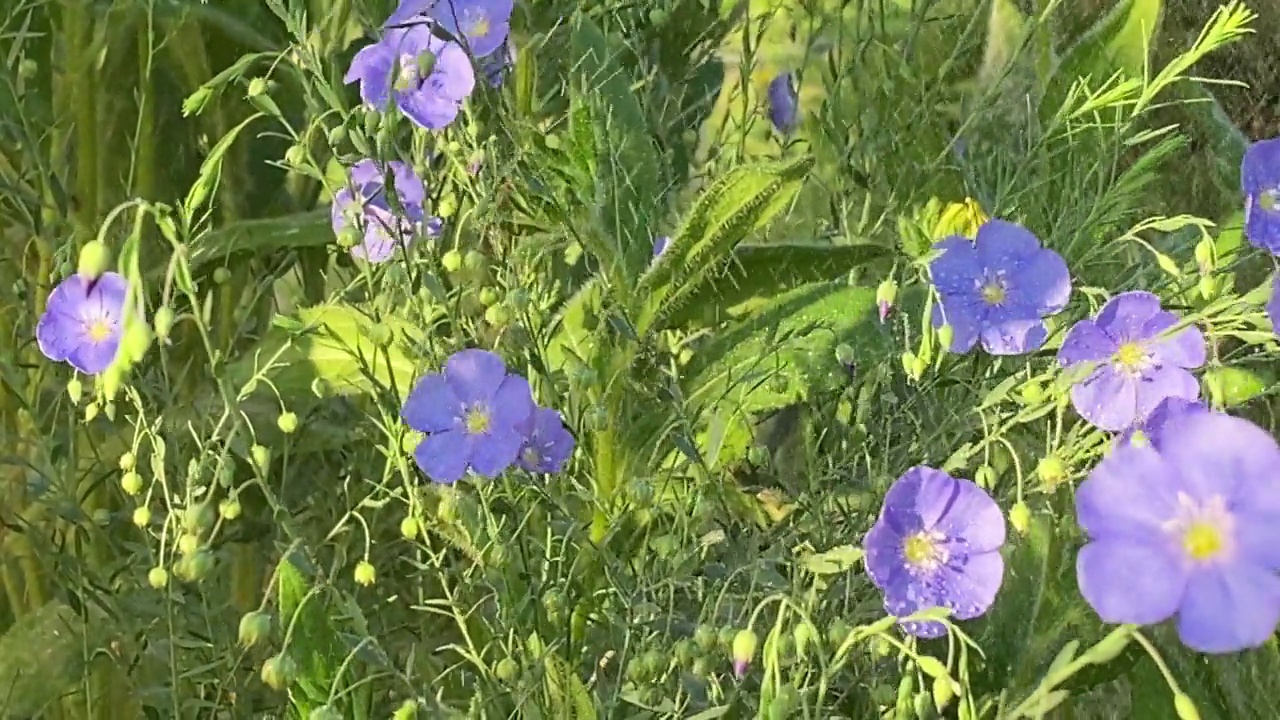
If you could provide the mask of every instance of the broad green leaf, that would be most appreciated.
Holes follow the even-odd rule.
[[[193,275],[210,262],[225,262],[230,256],[242,254],[263,254],[283,250],[322,247],[335,241],[328,209],[274,218],[237,221],[200,235],[189,246],[188,263]]]
[[[297,683],[312,702],[319,704],[326,702],[347,652],[333,618],[336,610],[329,603],[329,590],[322,586],[312,586],[312,565],[302,553],[301,548],[296,546],[288,551],[277,566],[276,579],[281,632],[288,636],[288,644],[282,649],[298,665]],[[301,699],[294,694],[295,705]]]
[[[579,108],[585,108],[589,117],[595,149],[595,202],[600,229],[612,239],[612,256],[598,258],[618,280],[635,278],[649,261],[654,236],[653,223],[655,212],[665,188],[659,163],[660,154],[651,139],[645,114],[631,86],[635,79],[624,69],[630,64],[619,60],[619,54],[625,50],[612,47],[601,29],[583,12],[574,16],[571,42],[572,64],[571,68],[572,102]]]
[[[734,251],[731,261],[720,275],[707,277],[690,295],[682,310],[667,316],[667,326],[685,328],[701,325],[712,325],[741,316],[775,296],[807,283],[839,279],[867,263],[892,255],[888,248],[874,244],[828,245],[813,243],[785,243],[753,244],[742,243]]]
[[[86,667],[84,656],[85,648],[95,646],[98,639],[86,637],[93,634],[80,615],[61,601],[51,601],[30,614],[20,617],[0,639],[0,715],[7,717],[33,717],[41,714],[49,705],[77,687],[82,681]],[[105,618],[97,616],[93,624],[99,631]],[[90,605],[91,611],[100,616],[95,605]]]
[[[1075,45],[1064,53],[1051,74],[1041,108],[1042,117],[1057,112],[1073,84],[1088,76],[1096,87],[1118,73],[1130,79],[1143,79],[1149,56],[1163,12],[1163,0],[1120,0],[1111,12],[1102,17]]]
[[[575,362],[580,362],[590,367],[594,366],[594,356],[597,345],[591,340],[597,328],[604,298],[604,286],[600,278],[594,278],[578,290],[563,307],[556,322],[556,330],[547,345],[547,364],[554,369],[565,369]]]
[[[863,549],[850,545],[842,545],[823,552],[811,554],[803,557],[800,561],[801,565],[810,572],[819,575],[837,574],[850,570],[861,560],[864,554]]]
[[[401,398],[408,394],[417,369],[412,349],[421,341],[421,332],[411,323],[387,315],[377,321],[351,304],[329,303],[301,310],[294,317],[280,316],[263,338],[227,368],[226,379],[238,390],[257,378],[266,377],[285,398],[310,393],[318,381],[329,395],[371,394],[382,388],[392,388]]]
[[[670,241],[665,252],[654,260],[649,270],[641,278],[635,295],[644,301],[636,328],[641,335],[666,325],[666,319],[690,302],[696,292],[731,260],[733,251],[751,233],[762,228],[777,216],[795,197],[814,162],[810,156],[793,161],[750,165],[733,169],[701,194]]]
[[[544,656],[545,669],[544,684],[550,707],[555,713],[555,717],[567,720],[595,720],[598,716],[594,701],[586,686],[570,665],[553,650],[548,650]]]
[[[835,346],[846,342],[856,350],[855,362],[875,362],[889,355],[889,335],[877,324],[874,289],[849,286],[841,281],[808,284],[780,296],[721,333],[705,347],[701,347],[685,371],[684,396],[697,405],[749,413],[775,409],[802,400],[817,391],[841,386],[848,381],[848,371],[836,357]]]

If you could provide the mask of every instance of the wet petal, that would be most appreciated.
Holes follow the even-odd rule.
[[[984,350],[993,355],[1020,355],[1038,350],[1044,343],[1047,338],[1047,329],[1044,324],[1038,317],[1032,318],[1026,317],[1027,312],[1018,313],[1019,317],[1011,313],[997,311],[1002,309],[994,309],[988,315],[986,322],[981,332],[981,339]]]
[[[981,488],[967,479],[955,479],[951,493],[944,497],[921,497],[922,515],[928,517],[932,515],[932,506],[942,505],[943,509],[932,527],[947,538],[958,543],[968,555],[994,552],[999,549],[1006,541],[1006,528],[1004,515],[995,501]],[[926,505],[931,507],[927,511],[922,508]]]
[[[962,236],[952,236],[933,244],[932,249],[943,252],[929,264],[931,279],[941,295],[974,295],[984,270],[978,259],[978,254],[972,242]]]
[[[1093,321],[1086,319],[1078,322],[1069,330],[1058,352],[1058,360],[1064,367],[1083,362],[1104,362],[1110,359],[1118,349],[1119,344]]]
[[[953,353],[961,354],[969,352],[977,343],[980,336],[985,309],[976,303],[957,298],[950,298],[943,295],[933,309],[931,321],[935,329],[941,327],[944,323],[951,325],[953,332],[952,342],[949,351]]]
[[[1273,210],[1269,211],[1261,207],[1259,197],[1251,194],[1246,200],[1244,231],[1247,238],[1251,245],[1274,254],[1280,254],[1280,211]]]
[[[425,474],[434,482],[446,484],[454,484],[465,475],[471,457],[474,438],[459,429],[429,434],[416,448],[414,454],[415,461]]]
[[[980,227],[975,239],[979,263],[987,268],[1007,270],[1019,267],[1033,260],[1041,250],[1040,242],[1033,233],[1018,224],[999,219],[991,219]]]
[[[1018,303],[1032,306],[1041,317],[1055,314],[1065,308],[1070,298],[1072,286],[1069,272],[1065,261],[1062,256],[1052,250],[1041,249],[1018,271],[1017,282]]]
[[[1096,318],[1097,325],[1119,343],[1146,339],[1150,337],[1142,333],[1146,323],[1163,311],[1158,296],[1144,291],[1132,291],[1119,294],[1111,298],[1101,309]]]
[[[118,330],[114,334],[100,342],[85,341],[76,347],[67,357],[67,361],[80,372],[91,375],[99,374],[108,368],[115,359],[120,343],[120,334]]]
[[[359,82],[361,100],[368,105],[378,109],[386,109],[390,103],[390,91],[394,61],[394,56],[385,44],[377,43],[363,48],[356,53],[344,78],[344,84]]]
[[[400,108],[410,120],[422,128],[435,131],[442,130],[452,123],[456,118],[459,111],[459,106],[457,102],[445,99],[425,91],[404,94],[398,94],[397,102]]]
[[[123,314],[123,310],[128,294],[128,282],[121,274],[114,272],[105,272],[90,284],[86,299],[86,317],[97,319],[107,319],[120,320]]]
[[[936,602],[924,603],[912,598],[891,598],[887,594],[884,605],[887,612],[892,616],[905,617],[920,611],[941,606]],[[905,632],[916,637],[924,639],[943,637],[946,633],[946,627],[943,623],[935,621],[907,621],[899,623],[899,627]]]
[[[1198,399],[1200,388],[1198,380],[1188,371],[1178,367],[1166,366],[1152,369],[1144,374],[1136,383],[1136,418],[1145,419],[1165,399],[1174,397],[1192,401]]]
[[[1071,387],[1071,401],[1078,414],[1098,428],[1114,432],[1126,429],[1137,420],[1137,379],[1116,370],[1109,364],[1104,364],[1085,380]]]
[[[495,427],[518,429],[525,426],[535,408],[530,386],[526,379],[517,375],[508,375],[501,383],[494,394],[490,407],[491,421]]]
[[[868,574],[874,585],[883,590],[903,583],[909,580],[904,567],[905,563],[902,553],[903,534],[895,530],[888,520],[881,518],[872,527],[863,539],[864,561]]]
[[[498,426],[490,432],[479,436],[475,439],[473,452],[471,458],[471,465],[474,472],[488,478],[495,477],[510,467],[515,461],[524,441],[523,437],[515,428]]]
[[[994,602],[1003,581],[1004,563],[1002,556],[997,552],[985,552],[970,556],[958,568],[948,565],[939,570],[939,582],[938,598],[943,606],[951,609],[955,619],[966,620],[978,617],[987,612]]]
[[[1216,566],[1194,573],[1187,584],[1178,615],[1178,632],[1183,643],[1193,650],[1206,653],[1228,653],[1259,647],[1272,637],[1280,620],[1280,578],[1268,569],[1242,563]]]
[[[1118,541],[1124,539],[1139,541],[1162,541],[1166,536],[1165,524],[1177,516],[1180,508],[1178,493],[1183,490],[1183,483],[1177,466],[1149,447],[1122,447],[1115,450],[1102,460],[1076,490],[1075,501],[1077,520],[1083,530],[1094,540]]]
[[[1103,622],[1116,624],[1129,623],[1143,625],[1159,623],[1169,618],[1177,611],[1187,585],[1186,571],[1181,559],[1174,554],[1167,543],[1104,540],[1089,543],[1082,548],[1077,557],[1077,578],[1081,594]]]
[[[1270,433],[1247,420],[1220,413],[1190,413],[1171,417],[1163,426],[1160,453],[1167,462],[1179,469],[1184,490],[1197,500],[1203,501],[1215,496],[1224,496],[1228,501],[1232,512],[1239,515],[1243,523],[1253,512],[1262,517],[1280,514],[1280,448]]]
[[[83,325],[78,319],[53,310],[47,310],[42,316],[37,324],[36,333],[37,344],[42,354],[54,361],[65,361],[82,343],[87,342]]]
[[[489,351],[471,348],[456,352],[445,362],[444,375],[458,400],[464,403],[471,403],[491,400],[506,377],[505,364],[499,356]]]
[[[1146,322],[1142,331],[1145,336],[1154,339],[1147,346],[1160,364],[1169,364],[1188,369],[1200,368],[1206,362],[1206,342],[1203,334],[1199,328],[1193,325],[1185,327],[1169,335],[1159,337],[1178,324],[1180,320],[1175,314],[1168,312],[1161,312]]]
[[[414,386],[402,408],[401,417],[409,427],[422,432],[433,433],[446,431],[457,426],[463,413],[462,404],[453,391],[443,374],[431,374],[422,377]]]

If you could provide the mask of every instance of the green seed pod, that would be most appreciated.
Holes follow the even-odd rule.
[[[697,654],[697,648],[692,640],[686,638],[677,642],[674,648],[674,656],[678,664],[682,667],[688,667]]]
[[[271,631],[272,622],[271,617],[268,613],[261,611],[253,611],[243,615],[239,624],[238,637],[240,645],[246,648],[252,647],[266,639]]]
[[[162,306],[156,310],[152,320],[153,330],[157,338],[163,340],[167,339],[176,320],[174,312],[169,306]]]
[[[285,162],[293,166],[300,166],[307,160],[307,149],[301,145],[293,145],[289,147],[284,156]]]
[[[393,715],[392,720],[416,720],[421,703],[415,699],[408,699],[403,702]]]
[[[336,148],[342,145],[348,135],[347,128],[343,125],[339,125],[330,129],[327,134],[327,140],[331,148]]]
[[[229,269],[225,267],[218,267],[213,271],[212,278],[214,283],[218,285],[225,285],[231,278],[231,273]]]
[[[400,522],[400,531],[403,537],[411,540],[417,538],[420,531],[420,527],[416,518],[412,516],[407,516]]]
[[[168,583],[168,572],[162,567],[152,567],[148,574],[148,582],[153,588],[158,589],[165,587]]]
[[[325,705],[312,709],[308,715],[308,720],[343,720],[344,717],[338,709],[331,705]]]
[[[233,497],[224,499],[219,503],[218,512],[223,519],[230,521],[237,519],[242,513],[242,507],[238,499]]]
[[[810,645],[814,638],[814,632],[812,626],[807,622],[801,620],[793,629],[792,633],[795,650],[797,656],[803,657],[807,655]]]
[[[718,639],[717,634],[715,629],[708,625],[699,625],[696,629],[693,638],[694,642],[701,651],[706,652],[710,652],[714,650]]]
[[[201,538],[197,535],[193,533],[187,533],[180,536],[177,545],[179,552],[186,556],[190,556],[199,550],[201,546]]]
[[[73,377],[67,384],[66,389],[69,397],[72,403],[78,405],[83,395],[83,386],[81,382],[77,377]]]
[[[510,312],[503,306],[498,304],[487,308],[484,314],[484,321],[495,328],[503,328],[507,326],[511,319]]]
[[[152,518],[152,513],[148,507],[144,506],[140,506],[133,511],[132,521],[137,527],[142,528],[149,526]]]
[[[19,77],[25,80],[29,80],[35,77],[39,70],[39,66],[37,62],[30,58],[24,58],[19,62],[18,71]]]
[[[250,454],[255,465],[264,475],[268,471],[270,463],[270,452],[266,447],[256,444],[251,447]]]
[[[261,680],[270,688],[281,691],[292,685],[296,677],[296,665],[293,660],[286,655],[280,654],[270,658],[264,662],[261,671]]]
[[[457,249],[451,249],[445,253],[441,258],[441,262],[443,267],[447,272],[452,273],[459,271],[462,267],[463,263],[463,256]]]
[[[500,297],[498,291],[494,288],[490,286],[486,286],[480,290],[479,295],[480,303],[486,307],[492,306],[499,301]]]
[[[118,466],[120,470],[127,472],[135,469],[136,465],[136,457],[134,453],[130,451],[127,451],[122,454],[118,460]]]
[[[710,661],[705,657],[699,657],[694,660],[689,672],[695,677],[699,679],[704,680],[710,675]]]
[[[997,476],[993,467],[987,464],[983,464],[976,470],[974,480],[976,484],[985,489],[991,489],[995,484],[997,480]]]
[[[253,77],[248,84],[246,95],[250,98],[256,98],[266,93],[268,89],[267,81],[263,78],[259,77]]]
[[[94,279],[102,275],[107,269],[111,261],[111,252],[102,241],[94,240],[83,245],[78,257],[77,273],[85,278]]]
[[[357,584],[368,587],[376,582],[376,569],[370,562],[364,560],[358,563],[354,571],[354,578]]]
[[[467,269],[475,272],[479,272],[487,269],[489,264],[489,258],[481,252],[474,250],[466,252],[463,263]]]
[[[143,488],[144,483],[139,473],[132,470],[123,474],[120,481],[121,487],[126,494],[130,496],[135,496],[139,494]]]
[[[1025,536],[1028,532],[1031,520],[1031,513],[1025,502],[1018,502],[1009,510],[1009,520],[1011,525],[1018,534]]]
[[[1037,464],[1036,473],[1043,484],[1046,488],[1050,488],[1055,487],[1067,479],[1067,469],[1062,460],[1052,454],[1041,459]]]
[[[297,430],[299,421],[297,415],[292,412],[284,412],[277,418],[277,424],[280,430],[286,434],[291,434]]]
[[[183,527],[189,533],[198,535],[212,527],[216,519],[214,510],[209,503],[203,502],[186,508],[183,519]]]
[[[517,680],[520,674],[520,668],[517,662],[513,659],[509,657],[504,657],[496,665],[494,671],[497,678],[504,683],[510,684]]]
[[[185,557],[181,558],[175,566],[175,570],[181,578],[190,581],[198,581],[204,579],[213,570],[214,560],[213,556],[207,549],[201,548]]]

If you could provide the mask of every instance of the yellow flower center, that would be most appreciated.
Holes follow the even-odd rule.
[[[90,340],[95,343],[104,342],[111,334],[112,330],[111,326],[107,321],[99,319],[90,323],[87,331],[87,335]]]
[[[1004,286],[996,280],[991,280],[982,287],[981,292],[984,302],[990,305],[998,305],[1004,302],[1006,295],[1006,290]]]
[[[488,34],[490,29],[490,23],[489,18],[482,15],[470,23],[465,34],[475,37],[481,37]]]
[[[1146,447],[1151,444],[1149,438],[1144,431],[1135,428],[1130,437],[1130,444],[1135,447]]]
[[[945,561],[945,551],[939,544],[940,539],[936,534],[927,532],[920,532],[906,538],[903,543],[903,555],[909,565],[923,569],[931,569]]]
[[[467,434],[482,434],[489,431],[491,424],[491,417],[487,409],[481,406],[475,406],[467,410],[464,421]]]
[[[1220,554],[1225,549],[1226,543],[1223,533],[1216,526],[1204,521],[1191,524],[1184,533],[1182,540],[1184,549],[1189,557],[1198,561],[1210,560]]]
[[[541,461],[541,455],[536,448],[528,447],[523,450],[522,454],[522,458],[525,463],[532,466],[537,466]]]
[[[1115,362],[1123,368],[1130,371],[1139,370],[1146,358],[1146,353],[1142,347],[1137,343],[1133,342],[1122,343],[1115,355]]]
[[[1273,188],[1264,191],[1259,195],[1258,202],[1260,208],[1265,211],[1270,212],[1280,211],[1280,189]]]

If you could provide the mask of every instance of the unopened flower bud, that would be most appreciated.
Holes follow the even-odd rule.
[[[256,77],[251,79],[248,85],[246,95],[250,98],[258,97],[267,92],[268,88],[267,82],[264,78]]]
[[[120,481],[122,490],[127,494],[131,496],[136,496],[141,492],[144,483],[139,473],[135,471],[130,471],[123,474]]]
[[[1214,241],[1206,237],[1199,242],[1195,248],[1195,257],[1199,271],[1203,274],[1211,273],[1214,268]]]
[[[994,468],[988,464],[984,464],[977,469],[974,479],[975,483],[984,489],[990,490],[994,486],[997,479]]]
[[[955,697],[955,690],[952,679],[944,676],[934,678],[932,686],[932,696],[936,710],[941,715]]]
[[[744,677],[750,664],[753,660],[758,646],[758,636],[752,629],[745,629],[737,632],[733,638],[731,648],[734,675],[740,678]]]
[[[78,404],[82,398],[83,394],[83,386],[81,382],[77,377],[74,377],[68,381],[66,388],[68,395],[73,404]]]
[[[242,513],[242,507],[237,498],[226,498],[219,503],[218,510],[218,514],[224,519],[229,521],[237,519]]]
[[[284,690],[293,684],[296,674],[296,665],[293,660],[286,655],[280,654],[270,658],[263,664],[260,675],[263,682],[269,687],[279,691]]]
[[[94,239],[83,246],[78,257],[77,273],[88,279],[96,279],[106,271],[111,261],[111,253],[104,243]]]
[[[240,621],[238,634],[239,642],[245,648],[253,647],[267,637],[271,630],[271,616],[263,611],[253,611],[243,615]]]
[[[1200,720],[1201,717],[1192,699],[1184,693],[1179,692],[1174,695],[1174,704],[1176,713],[1179,720]]]
[[[152,567],[148,574],[148,582],[153,588],[158,589],[165,587],[168,583],[168,572],[162,567]]]
[[[407,516],[400,522],[400,531],[403,537],[407,539],[413,539],[417,537],[419,533],[420,527],[416,518],[412,516]]]
[[[146,528],[150,523],[152,518],[152,514],[149,508],[145,506],[140,506],[133,511],[132,521],[138,528]]]
[[[1054,487],[1065,480],[1067,477],[1067,468],[1061,459],[1054,455],[1050,455],[1041,459],[1037,465],[1036,472],[1041,481],[1045,487],[1050,488]]]
[[[376,580],[376,568],[369,562],[365,560],[358,563],[354,571],[354,578],[357,583],[363,586],[371,586]]]
[[[949,352],[953,348],[954,336],[954,331],[953,326],[948,323],[943,323],[937,330],[937,338],[940,346]]]
[[[1018,502],[1010,508],[1009,515],[1009,522],[1017,533],[1024,536],[1028,532],[1031,520],[1031,514],[1029,508],[1025,502]]]
[[[884,323],[894,306],[898,289],[898,285],[894,279],[889,278],[881,282],[876,291],[876,299],[879,315],[880,323]]]
[[[269,468],[270,458],[270,452],[266,447],[256,444],[250,448],[250,454],[253,461],[260,471],[265,474]]]
[[[507,326],[511,319],[509,311],[499,304],[487,308],[484,314],[484,318],[486,323],[495,328],[503,328]]]
[[[277,418],[277,424],[280,430],[286,434],[291,434],[297,430],[298,426],[298,418],[296,414],[292,412],[284,412]]]
[[[156,337],[163,341],[167,339],[176,319],[174,312],[169,306],[162,306],[156,310],[151,323]]]
[[[95,402],[90,402],[85,409],[84,418],[85,422],[90,422],[98,416],[100,409],[99,405]]]

